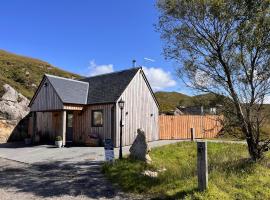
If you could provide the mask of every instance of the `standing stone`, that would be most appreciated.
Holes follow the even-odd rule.
[[[143,161],[149,164],[152,161],[149,155],[150,149],[147,143],[147,142],[146,138],[145,133],[142,129],[138,129],[137,132],[137,136],[132,145],[129,151],[130,151],[130,156],[131,158]]]

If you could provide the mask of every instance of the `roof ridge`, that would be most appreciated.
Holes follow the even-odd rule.
[[[121,71],[116,71],[108,73],[96,75],[94,76],[90,76],[79,80],[83,80],[96,77],[109,75],[123,72],[137,69],[138,70],[143,68],[141,67],[132,67],[132,68],[120,70]]]
[[[45,74],[45,76],[50,77],[61,79],[68,80],[68,81],[72,81],[82,83],[86,83],[87,84],[89,83],[80,80],[76,80],[69,78],[62,77],[49,74]]]

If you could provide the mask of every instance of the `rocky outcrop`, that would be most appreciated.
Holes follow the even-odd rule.
[[[17,122],[24,118],[29,112],[28,103],[29,105],[29,100],[21,94],[19,93],[13,88],[10,85],[6,84],[2,87],[4,87],[5,94],[1,97],[0,102],[0,118],[7,120],[11,120]]]
[[[22,120],[23,119],[28,115],[29,111],[28,104],[29,104],[29,100],[9,85],[5,84],[3,87],[4,89],[4,93],[2,97],[0,99],[0,143],[5,142],[6,142],[14,130]],[[22,131],[23,128],[20,125],[20,130],[18,131]]]
[[[129,151],[130,151],[130,156],[131,158],[143,161],[149,164],[152,161],[149,155],[150,149],[148,145],[145,133],[142,129],[138,129],[137,132],[137,136],[132,145]]]

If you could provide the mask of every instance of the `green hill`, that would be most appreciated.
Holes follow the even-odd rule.
[[[175,92],[164,92],[158,91],[160,92],[156,92],[155,95],[160,105],[160,111],[163,112],[169,112],[173,110],[179,105],[183,105],[187,106],[191,103],[192,99],[193,98],[189,96],[181,93]]]
[[[169,113],[173,111],[177,106],[196,106],[200,105],[208,107],[209,106],[214,106],[221,103],[223,99],[223,97],[222,96],[218,97],[212,94],[204,94],[193,96],[189,96],[181,93],[173,92],[156,92],[155,95],[160,105],[160,112],[165,113]]]
[[[55,67],[48,63],[40,60],[27,57],[18,55],[2,50],[0,50],[0,95],[3,93],[3,84],[7,83],[13,87],[19,92],[25,96],[30,99],[32,96],[42,78],[45,73],[51,74],[68,78],[79,78],[80,76],[60,69]]]

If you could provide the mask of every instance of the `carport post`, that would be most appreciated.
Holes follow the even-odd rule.
[[[65,109],[62,113],[62,134],[63,146],[67,145],[66,144],[66,112]]]
[[[32,137],[33,141],[32,139],[33,142],[36,135],[36,133],[37,129],[36,131],[37,123],[36,116],[36,112],[32,112]]]

